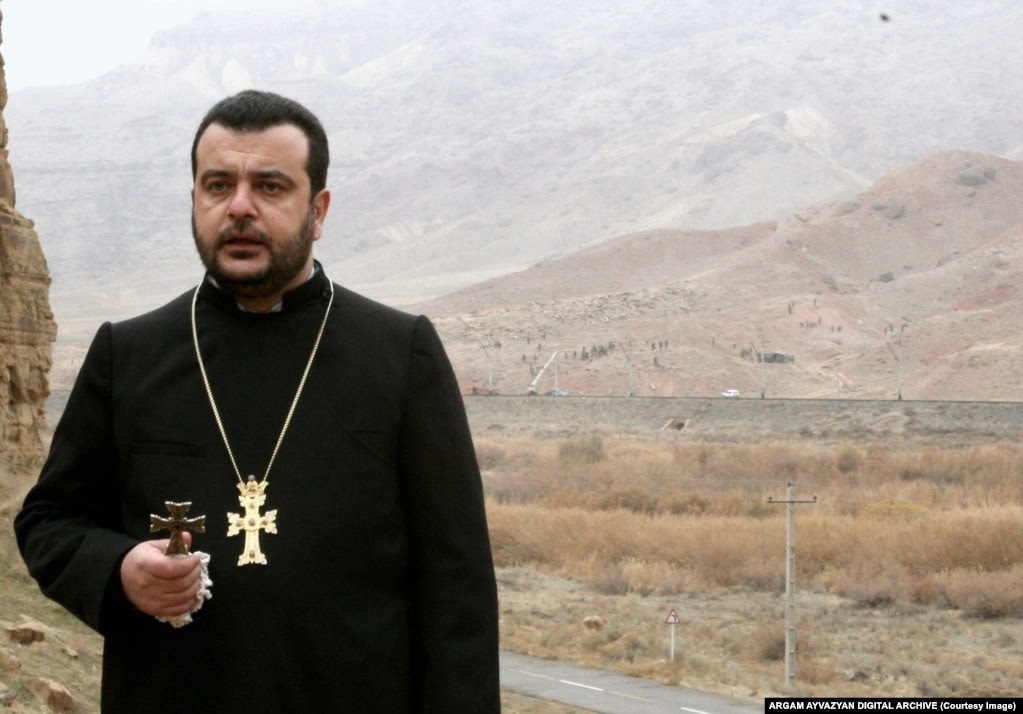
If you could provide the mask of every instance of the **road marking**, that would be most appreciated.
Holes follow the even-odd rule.
[[[625,693],[612,691],[609,691],[606,693],[620,697],[634,700],[643,702],[647,702],[651,700],[645,698]]]
[[[567,680],[560,680],[550,676],[528,671],[520,669],[511,669],[510,671],[525,675],[550,681],[557,681],[564,684],[592,690],[600,692],[606,692],[603,689],[589,685],[574,682]],[[606,693],[623,698],[644,702],[650,701],[649,699],[621,692],[611,691],[607,691]]]
[[[519,669],[513,669],[509,671],[511,671],[526,675],[551,681],[557,681],[555,677],[527,671]]]
[[[559,683],[584,689],[642,702],[650,702],[650,699],[622,692],[612,690],[608,690],[595,686],[569,680],[556,678],[556,677],[539,673],[517,668],[509,668],[507,671]],[[679,707],[680,711],[688,712],[691,714],[712,714],[706,711],[682,706],[684,707]]]
[[[604,692],[605,690],[601,688],[584,684],[573,682],[568,680],[560,679],[559,682],[567,685],[574,686],[591,690],[600,692]]]

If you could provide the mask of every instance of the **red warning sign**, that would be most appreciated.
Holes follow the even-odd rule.
[[[680,619],[675,609],[672,609],[666,619],[664,624],[675,625],[680,624]]]

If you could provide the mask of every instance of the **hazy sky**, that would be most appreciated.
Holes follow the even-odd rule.
[[[228,9],[255,9],[271,6],[296,5],[295,0],[101,0],[97,2],[82,0],[1,0],[0,9],[3,14],[3,42],[0,48],[5,61],[7,82],[10,90],[39,85],[74,84],[94,78],[115,67],[132,62],[143,54],[154,31],[183,23],[204,11]]]

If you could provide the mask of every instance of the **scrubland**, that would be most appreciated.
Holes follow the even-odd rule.
[[[604,434],[567,439],[477,437],[499,585],[502,648],[604,668],[755,702],[772,695],[843,696],[1023,696],[1023,447],[1008,443],[987,443],[964,448],[875,444],[823,445],[813,440],[749,444],[642,440]],[[8,530],[0,540],[0,620],[14,621],[24,614],[55,629],[54,643],[18,651],[25,671],[55,678],[73,690],[79,711],[96,711],[100,640],[39,594],[24,572]],[[784,676],[784,609],[787,507],[769,500],[784,500],[789,483],[797,499],[816,501],[795,506],[797,677],[790,687]],[[579,709],[503,693],[506,714],[568,714]],[[0,487],[0,518],[8,527],[19,499]],[[670,657],[667,613],[677,611],[674,660]],[[68,643],[75,649],[73,658],[59,648]]]
[[[493,548],[501,583],[503,647],[528,654],[576,661],[752,700],[774,694],[865,696],[950,696],[1023,693],[1023,447],[1001,442],[954,449],[931,446],[893,448],[882,445],[823,446],[810,442],[741,444],[640,441],[596,435],[569,440],[479,439],[476,447],[484,471]],[[793,687],[784,681],[784,608],[787,506],[783,505],[789,483],[797,500],[812,501],[795,506],[797,674]],[[670,662],[665,617],[672,608],[680,614],[675,659]]]

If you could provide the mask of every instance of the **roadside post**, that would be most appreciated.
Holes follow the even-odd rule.
[[[680,624],[680,619],[675,609],[672,609],[666,619],[664,623],[670,625],[670,662],[674,662],[675,644],[675,629],[676,625]]]

